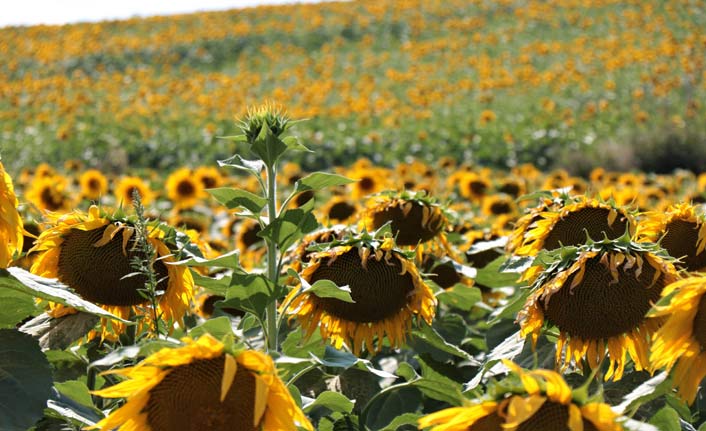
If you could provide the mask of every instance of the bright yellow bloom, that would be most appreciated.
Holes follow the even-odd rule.
[[[8,173],[4,170],[4,167],[0,161],[0,268],[6,268],[13,259],[14,254],[22,251],[23,243],[23,222],[17,210],[18,200],[15,194],[12,180]]]
[[[169,175],[165,185],[169,198],[174,204],[175,208],[191,208],[200,201],[205,195],[203,183],[196,179],[190,169],[186,168],[181,168]]]
[[[106,398],[127,398],[127,402],[93,427],[106,430],[133,431],[197,431],[206,429],[215,431],[238,430],[248,431],[269,430],[296,431],[298,427],[313,431],[312,425],[299,408],[286,387],[278,376],[272,359],[266,354],[256,351],[227,352],[222,343],[207,334],[195,341],[187,338],[182,339],[184,346],[176,348],[165,348],[153,354],[134,367],[110,371],[106,373],[126,376],[127,380],[93,393]]]
[[[79,181],[81,188],[81,193],[84,198],[91,200],[98,200],[108,192],[108,182],[106,178],[99,170],[92,169],[84,172],[80,177]]]

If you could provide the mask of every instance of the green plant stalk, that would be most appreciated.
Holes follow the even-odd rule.
[[[276,352],[278,349],[277,311],[276,298],[272,298],[271,302],[267,306],[266,310],[267,336],[267,342],[268,352]],[[277,218],[276,197],[276,167],[274,165],[266,167],[268,191],[267,194],[268,224],[270,224]],[[273,296],[277,291],[278,278],[277,267],[277,243],[271,239],[266,240],[267,250],[267,255],[268,277],[273,284]]]

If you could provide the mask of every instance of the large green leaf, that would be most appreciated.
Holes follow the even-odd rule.
[[[348,184],[355,181],[347,177],[335,174],[320,172],[314,172],[302,178],[295,183],[294,192],[292,193],[298,193],[311,190],[320,190],[329,187]]]
[[[263,208],[267,205],[267,199],[245,190],[225,187],[206,190],[219,202],[229,209],[244,208],[254,214],[259,214]]]
[[[219,160],[218,163],[220,167],[231,167],[248,172],[257,176],[265,169],[264,163],[260,160],[248,160],[241,157],[241,156],[237,154],[226,160]],[[224,137],[221,139],[228,139],[243,142],[247,140],[243,134],[239,136],[229,137]]]
[[[0,329],[0,429],[7,431],[23,431],[30,427],[41,418],[48,399],[51,395],[52,377],[48,360],[42,353],[37,341],[30,336],[11,329]]]
[[[2,311],[0,314],[0,328],[11,328],[15,327],[17,323],[21,321],[27,317],[36,315],[38,311],[35,300],[31,296],[17,290],[8,289],[4,288],[0,288],[0,304],[2,304]]]
[[[353,410],[354,402],[349,399],[341,393],[330,391],[324,391],[318,396],[314,402],[304,407],[304,412],[308,413],[317,408],[325,408],[334,412],[350,413]]]
[[[270,239],[276,243],[282,251],[288,248],[300,239],[306,234],[313,231],[318,227],[318,223],[315,217],[311,212],[303,208],[297,208],[295,209],[289,209],[284,211],[266,227],[257,234],[260,237]]]
[[[302,278],[301,281],[305,291],[309,292],[320,298],[332,298],[351,303],[356,302],[350,297],[351,291],[349,286],[338,286],[332,281],[323,279],[321,280],[317,280],[314,284],[310,285]]]
[[[519,285],[517,281],[519,277],[517,273],[509,272],[503,272],[501,269],[506,260],[506,256],[500,256],[481,269],[478,270],[475,281],[480,285],[492,288],[515,286]]]
[[[433,328],[425,323],[422,323],[419,328],[412,329],[412,336],[408,342],[415,350],[433,353],[429,351],[429,347],[466,360],[472,365],[479,365],[480,363],[467,352],[448,342]]]
[[[183,265],[191,267],[208,267],[231,268],[239,268],[239,250],[233,250],[219,256],[209,259],[198,256],[191,256],[178,262],[166,263],[170,265]]]
[[[459,283],[452,287],[439,293],[437,297],[440,302],[449,306],[465,311],[470,311],[474,305],[481,301],[482,297],[480,289],[474,287],[470,287]]]
[[[666,406],[654,415],[649,421],[650,424],[654,425],[661,431],[681,431],[680,419],[679,415],[672,407]]]
[[[31,296],[40,298],[72,307],[78,310],[106,318],[115,319],[127,324],[134,324],[125,320],[113,315],[97,305],[85,300],[68,290],[67,286],[54,279],[50,279],[34,275],[21,268],[11,267],[6,270],[0,268],[0,288],[5,288],[17,291]]]

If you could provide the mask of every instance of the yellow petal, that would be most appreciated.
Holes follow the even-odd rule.
[[[237,369],[237,364],[235,358],[228,354],[225,354],[225,359],[224,370],[222,379],[221,383],[220,402],[223,402],[233,383]]]

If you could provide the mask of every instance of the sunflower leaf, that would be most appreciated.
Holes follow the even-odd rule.
[[[43,354],[36,340],[31,337],[16,330],[0,328],[0,429],[7,431],[23,431],[29,428],[42,417],[44,409],[51,395],[52,381],[52,376],[49,362]]]
[[[314,215],[309,211],[304,208],[287,209],[282,213],[268,225],[256,234],[262,238],[267,238],[273,241],[283,250],[287,249],[306,234],[312,231],[318,227],[318,223]]]
[[[348,184],[355,181],[344,176],[322,172],[314,172],[296,181],[293,194],[311,190],[320,190],[329,187]]]
[[[7,288],[36,297],[71,307],[100,317],[114,319],[130,325],[135,323],[120,318],[108,312],[97,305],[85,300],[67,289],[69,288],[55,279],[50,279],[34,275],[21,268],[11,267],[6,270],[0,268],[0,288]]]
[[[165,262],[166,264],[179,266],[183,265],[191,267],[209,267],[232,268],[239,268],[239,250],[233,250],[212,259],[208,259],[197,256],[192,256],[186,259],[176,262]]]
[[[678,413],[673,408],[666,406],[660,410],[649,420],[649,424],[656,426],[660,431],[681,431],[680,418]]]
[[[38,312],[38,308],[32,296],[16,290],[6,289],[0,289],[0,302],[3,308],[0,314],[0,328],[14,328],[16,324],[27,317],[36,315]]]
[[[302,279],[302,284],[304,288],[304,291],[309,292],[320,298],[332,298],[351,303],[355,303],[351,296],[351,290],[349,286],[337,286],[333,281],[324,279],[316,281],[313,285],[308,285],[307,281]]]
[[[437,295],[437,299],[441,302],[449,306],[465,311],[470,311],[473,307],[476,304],[482,300],[480,289],[464,285],[460,283],[458,283],[450,288],[441,292]]]
[[[228,159],[224,160],[219,160],[218,165],[222,167],[226,166],[246,171],[254,175],[259,175],[265,167],[265,164],[260,160],[248,160],[241,157],[241,156],[237,154],[232,157]],[[245,138],[245,135],[241,135],[233,138],[238,138],[242,137]],[[223,139],[231,138],[232,137],[227,137]],[[247,139],[239,140],[244,141]]]
[[[491,288],[495,288],[513,286],[518,286],[517,280],[518,278],[517,274],[513,273],[505,273],[500,269],[506,260],[506,256],[500,256],[482,268],[478,270],[475,280],[478,284]]]
[[[207,192],[211,194],[217,201],[225,206],[229,209],[244,208],[253,213],[258,215],[267,204],[267,199],[245,190],[228,187],[221,187],[219,188],[207,189]]]
[[[354,402],[341,393],[330,391],[324,391],[311,403],[303,407],[304,413],[309,413],[316,408],[324,408],[334,412],[351,413],[353,409]]]
[[[436,349],[451,355],[467,360],[473,365],[480,365],[480,363],[467,352],[452,344],[447,342],[434,328],[423,322],[419,328],[412,329],[412,337],[410,337],[409,344],[418,352],[424,351],[425,352]]]

